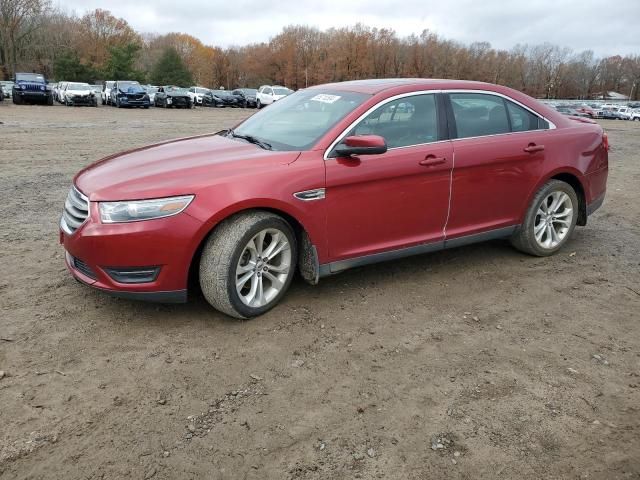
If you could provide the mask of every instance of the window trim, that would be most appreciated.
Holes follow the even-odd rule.
[[[420,90],[396,95],[380,101],[368,109],[342,131],[324,152],[323,157],[324,161],[337,157],[329,157],[329,155],[340,141],[344,138],[349,131],[362,120],[376,109],[386,104],[398,99],[423,94],[436,94],[436,108],[440,109],[442,106],[438,101],[438,97],[444,96],[446,105],[445,112],[438,112],[438,116],[444,116],[447,120],[447,129],[444,133],[446,138],[432,142],[407,146],[389,148],[388,151],[403,148],[409,148],[424,145],[430,145],[445,142],[451,142],[476,138],[482,138],[506,135],[520,134],[538,131],[553,130],[558,128],[551,120],[529,107],[509,96],[501,93],[487,90],[469,89],[437,89],[433,90]],[[449,93],[474,93],[490,95],[494,95],[510,101],[532,113],[539,118],[547,122],[549,127],[545,129],[520,131],[471,137],[457,138],[451,138],[452,130],[452,123],[455,128],[455,119],[450,111],[451,107],[449,97]]]
[[[540,132],[557,129],[557,126],[549,119],[527,106],[507,95],[497,92],[483,90],[463,89],[465,90],[453,89],[442,90],[446,97],[447,109],[447,115],[454,127],[453,131],[456,133],[456,138],[451,138],[452,130],[450,124],[450,141],[458,141],[470,139],[493,137],[507,135],[521,134],[533,132]],[[513,131],[501,133],[466,137],[457,137],[457,126],[454,115],[452,110],[451,101],[449,94],[454,94],[456,93],[465,93],[491,95],[499,97],[504,101],[510,101],[528,111],[537,117],[547,122],[549,128],[544,128],[533,130]],[[505,109],[507,112],[507,117],[510,123],[507,106],[505,104]]]

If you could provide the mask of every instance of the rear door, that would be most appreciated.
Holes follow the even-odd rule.
[[[451,124],[453,149],[455,154],[451,193],[451,209],[446,228],[447,239],[513,226],[520,223],[531,191],[539,180],[545,158],[545,141],[548,137],[548,122],[524,107],[501,96],[489,93],[461,92],[448,94],[448,111]]]
[[[386,102],[371,111],[343,136],[364,135],[379,135],[385,138],[389,149],[385,154],[344,158],[340,158],[330,152],[326,162],[326,203],[327,207],[329,252],[332,261],[363,256],[420,244],[442,241],[448,211],[452,163],[452,147],[439,126],[439,120],[436,94],[424,93],[400,98]]]

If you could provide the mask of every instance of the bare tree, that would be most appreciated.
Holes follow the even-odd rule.
[[[50,0],[0,0],[0,44],[2,45],[0,62],[2,66],[5,76],[10,77],[15,76],[18,60],[18,51],[22,44],[28,40],[30,36],[39,26],[42,18],[41,14],[50,7]]]

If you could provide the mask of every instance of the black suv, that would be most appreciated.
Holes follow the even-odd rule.
[[[122,107],[140,107],[149,108],[151,104],[149,96],[144,88],[136,81],[116,81],[113,85],[110,92],[110,104],[119,108]]]
[[[53,92],[49,87],[45,78],[42,74],[32,73],[16,73],[14,84],[12,90],[12,95],[13,103],[19,105],[25,103],[43,103],[47,105],[53,105]]]

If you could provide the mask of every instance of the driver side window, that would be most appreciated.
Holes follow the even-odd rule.
[[[386,141],[388,148],[404,147],[437,141],[438,137],[437,124],[438,126],[435,94],[422,94],[413,96],[400,98],[380,106],[359,122],[346,136],[371,135],[378,135],[383,137]]]

